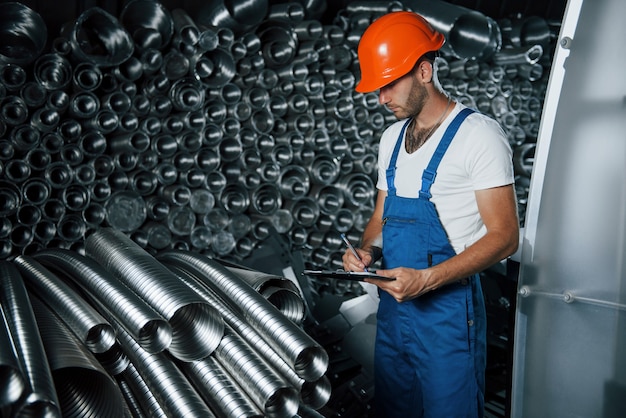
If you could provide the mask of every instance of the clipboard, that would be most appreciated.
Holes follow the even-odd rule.
[[[389,281],[395,280],[395,278],[382,276],[376,274],[375,271],[363,272],[358,272],[339,270],[307,270],[305,269],[302,273],[303,275],[307,275],[315,277],[335,279],[340,279],[356,281],[362,281],[367,278]]]

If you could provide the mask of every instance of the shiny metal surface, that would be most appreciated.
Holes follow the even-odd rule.
[[[3,48],[3,52],[0,55],[0,60],[3,64],[14,63],[21,65],[26,65],[36,60],[43,50],[46,44],[48,34],[46,24],[40,15],[25,5],[18,2],[8,2],[0,5],[0,34],[7,45],[15,44],[13,48]]]
[[[225,369],[212,355],[202,360],[198,361],[181,363],[180,367],[188,377],[197,387],[201,388],[200,393],[211,407],[217,411],[217,416],[230,417],[262,417],[264,416],[260,409],[252,400],[237,382],[237,381],[230,376]]]
[[[536,146],[532,155],[534,159],[520,261],[516,318],[511,417],[620,416],[624,410],[622,400],[626,371],[623,354],[626,343],[625,244],[626,240],[625,215],[626,191],[623,180],[626,176],[625,103],[626,82],[622,69],[626,63],[626,49],[620,40],[626,36],[622,18],[626,13],[626,3],[619,0],[570,0],[567,5],[550,75]],[[593,80],[589,80],[585,65],[599,60],[604,64],[595,68]]]
[[[123,233],[110,229],[101,229],[88,237],[86,243],[86,253],[144,299],[169,322],[172,329],[172,341],[168,349],[175,357],[188,361],[204,358],[215,350],[223,334],[224,323],[218,312],[185,286],[168,270]]]
[[[68,250],[56,249],[48,249],[35,255],[35,259],[54,271],[71,280],[90,296],[91,302],[105,309],[106,313],[124,326],[142,348],[151,353],[159,352],[168,348],[172,339],[172,332],[170,324],[147,303],[119,281],[93,260]]]
[[[0,373],[4,376],[0,394],[0,409],[8,406],[17,401],[25,390],[26,385],[25,378],[20,368],[17,356],[13,348],[13,343],[8,330],[4,325],[0,329]],[[4,314],[2,311],[3,321],[4,321]]]
[[[266,360],[268,364],[282,375],[292,386],[298,390],[301,402],[314,408],[318,409],[325,405],[330,398],[331,392],[330,382],[327,376],[323,376],[317,380],[307,381],[297,375],[295,371],[271,345],[264,339],[262,335],[248,323],[243,314],[238,308],[232,306],[210,287],[203,285],[201,280],[194,279],[193,274],[188,273],[174,264],[166,264],[174,271],[178,273],[183,281],[218,309],[223,316],[226,323],[251,347]]]
[[[42,300],[46,303],[49,308],[56,313],[76,336],[92,353],[97,354],[103,353],[111,349],[115,343],[115,332],[110,323],[72,288],[30,256],[18,256],[13,262],[18,268],[28,288]]]
[[[224,336],[215,352],[215,357],[226,370],[242,385],[244,389],[261,409],[267,417],[291,417],[297,412],[298,404],[298,394],[295,388],[291,386],[281,377],[240,337],[230,328],[226,327]]]
[[[229,266],[227,266],[228,269],[249,284],[253,289],[261,294],[271,303],[278,308],[281,313],[297,324],[302,324],[305,314],[305,308],[301,292],[295,283],[287,278],[268,274],[257,271]]]
[[[147,416],[143,412],[138,400],[133,393],[132,390],[126,380],[120,379],[118,377],[117,382],[127,407],[127,412],[124,416],[129,416],[135,418],[143,418]]]
[[[294,388],[298,389],[301,401],[318,408],[326,404],[330,396],[329,383],[325,375],[315,381],[308,382],[297,375],[295,371],[273,347],[267,340],[268,336],[264,336],[248,322],[239,308],[234,306],[217,291],[196,278],[190,273],[186,271],[174,262],[166,263],[168,267],[179,274],[181,278],[187,285],[204,298],[221,313],[226,324],[230,327],[253,349],[264,358],[266,362],[289,382]]]
[[[118,376],[119,383],[125,397],[134,397],[136,400],[139,412],[151,417],[160,417],[167,418],[168,416],[166,412],[159,402],[156,397],[157,392],[153,392],[147,384],[143,377],[139,373],[134,363],[130,363],[123,373]],[[131,400],[132,405],[135,400]]]
[[[158,404],[153,407],[151,403],[145,403],[152,417],[153,409],[157,411],[162,410],[167,417],[184,416],[194,416],[211,418],[215,416],[184,375],[164,353],[151,354],[142,349],[129,334],[120,327],[116,329],[121,343],[134,368],[129,368],[126,373],[137,373],[138,377],[133,380],[139,390],[139,384],[145,384],[143,402],[151,398]]]
[[[134,44],[130,35],[117,18],[99,7],[92,7],[83,12],[65,31],[69,32],[65,35],[69,41],[74,58],[81,62],[90,62],[101,67],[108,67],[120,65],[130,58],[134,50]]]
[[[0,276],[4,282],[0,289],[0,301],[7,327],[13,343],[21,371],[25,380],[24,396],[21,397],[13,409],[18,416],[39,416],[47,418],[61,417],[59,400],[55,389],[52,375],[29,296],[20,273],[12,263],[3,260],[0,264]]]
[[[307,380],[317,380],[325,373],[328,366],[328,355],[322,347],[293,323],[280,314],[277,309],[235,275],[215,261],[199,255],[174,251],[168,251],[159,255],[159,260],[167,264],[171,264],[188,272],[208,286],[223,294],[229,298],[231,304],[239,306],[245,318],[263,335],[267,335],[266,341],[285,358],[298,375]]]
[[[46,348],[47,359],[54,381],[54,388],[59,400],[59,405],[62,417],[88,418],[115,417],[123,416],[124,406],[119,388],[113,379],[101,365],[96,358],[65,324],[55,315],[53,310],[38,296],[32,295],[31,301],[43,343]]]
[[[132,0],[125,5],[120,15],[120,22],[132,36],[134,43],[138,48],[147,49],[159,50],[167,45],[173,35],[174,29],[174,25],[170,11],[161,5],[161,3],[148,0]]]

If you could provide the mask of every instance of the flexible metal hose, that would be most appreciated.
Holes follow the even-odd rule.
[[[115,333],[113,327],[89,304],[69,286],[31,257],[27,256],[19,256],[13,261],[18,268],[28,287],[40,298],[44,300],[53,311],[57,313],[80,340],[94,354],[103,353],[111,349],[115,343]]]
[[[248,285],[217,262],[200,255],[175,251],[167,251],[157,257],[163,262],[174,265],[188,272],[208,286],[223,294],[236,306],[240,306],[245,317],[258,331],[267,336],[266,341],[286,359],[299,376],[307,380],[317,380],[325,373],[328,366],[328,355],[322,347],[293,323],[280,314],[278,310]]]
[[[9,333],[25,383],[24,394],[13,408],[17,416],[39,416],[47,418],[61,417],[59,401],[55,389],[51,370],[47,360],[46,355],[34,312],[25,286],[18,270],[13,264],[3,260],[0,264],[0,275],[3,279],[3,284],[0,288],[0,303]]]
[[[86,253],[145,300],[170,323],[172,330],[172,341],[168,349],[177,358],[188,361],[202,359],[215,350],[223,334],[224,323],[218,312],[186,287],[168,270],[121,232],[110,229],[101,229],[88,237],[86,243]]]
[[[295,371],[260,333],[247,320],[239,308],[235,307],[203,282],[173,263],[168,264],[169,268],[178,273],[183,281],[191,288],[219,310],[227,324],[251,347],[264,358],[268,365],[282,375],[294,388],[298,389],[301,401],[315,408],[319,408],[326,404],[330,396],[330,383],[327,377],[323,376],[319,379],[312,381],[306,381],[297,375]],[[248,386],[244,384],[244,390]]]
[[[125,407],[118,387],[113,379],[81,341],[68,329],[50,306],[34,294],[31,301],[42,339],[46,349],[47,360],[51,370],[62,416],[67,417],[83,418],[118,417],[123,415]]]
[[[35,255],[35,259],[52,270],[71,280],[89,295],[91,301],[106,309],[107,313],[124,326],[142,348],[151,353],[159,352],[168,348],[172,339],[172,332],[170,324],[147,303],[93,260],[68,250],[58,249],[47,249]]]

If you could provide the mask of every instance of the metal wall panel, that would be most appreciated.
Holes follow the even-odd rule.
[[[626,348],[626,247],[626,121],[625,108],[626,78],[623,70],[626,65],[626,28],[623,19],[626,14],[626,3],[621,0],[571,0],[568,4],[553,64],[540,127],[527,209],[518,292],[513,379],[512,417],[610,417],[625,416],[626,366],[623,353]]]

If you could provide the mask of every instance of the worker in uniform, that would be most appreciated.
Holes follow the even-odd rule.
[[[364,231],[357,255],[347,250],[343,256],[343,268],[350,271],[364,271],[382,256],[381,267],[376,273],[395,280],[365,280],[378,286],[379,297],[374,363],[376,416],[388,418],[397,417],[479,417],[483,416],[486,355],[486,315],[478,273],[498,263],[516,251],[519,240],[519,223],[515,193],[511,149],[505,134],[495,120],[457,102],[442,89],[436,75],[436,55],[446,40],[422,16],[409,11],[398,11],[379,17],[365,31],[357,48],[361,75],[356,91],[362,93],[378,91],[380,103],[394,113],[398,121],[390,125],[381,136],[378,159],[377,199],[373,213]]]

